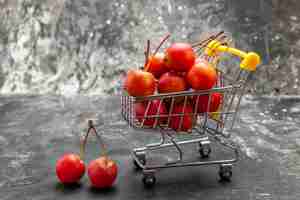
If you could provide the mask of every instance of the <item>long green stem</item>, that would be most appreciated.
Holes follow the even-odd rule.
[[[145,53],[145,59],[144,68],[146,68],[146,66],[148,63],[149,56],[150,52],[150,47],[151,49],[150,44],[150,40],[147,40],[147,45]]]
[[[98,141],[100,145],[100,149],[102,149],[101,157],[102,156],[106,156],[107,154],[107,149],[104,143],[102,138],[101,137],[98,133],[96,129],[93,124],[93,121],[89,119],[88,124],[89,127],[85,135],[83,140],[80,143],[80,157],[83,161],[85,156],[85,151],[88,137],[92,130],[96,136],[97,140]]]
[[[167,34],[161,41],[160,43],[155,50],[153,54],[154,57],[156,54],[157,52],[158,54],[158,52],[161,47],[170,36],[170,34]]]
[[[213,40],[218,38],[224,34],[224,31],[221,31],[216,34],[212,35],[205,39],[199,42],[192,44],[193,49],[194,48],[196,47],[200,47],[200,48],[207,45],[209,42]]]

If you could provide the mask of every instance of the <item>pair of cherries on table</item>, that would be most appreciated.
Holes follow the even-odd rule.
[[[89,134],[92,130],[94,132],[102,147],[103,151],[103,155],[96,159],[90,162],[87,167],[88,176],[91,183],[92,187],[101,189],[104,188],[108,188],[112,186],[117,176],[118,170],[117,164],[106,155],[105,147],[93,124],[92,120],[88,121],[89,126],[88,130],[83,140],[80,145],[80,155],[72,153],[64,154],[56,163],[56,174],[60,182],[66,185],[76,183],[83,177],[86,170],[86,167],[83,160],[85,148]]]

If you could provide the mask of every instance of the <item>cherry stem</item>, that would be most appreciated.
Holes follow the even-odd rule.
[[[205,39],[201,41],[194,44],[192,44],[193,49],[194,48],[199,46],[200,47],[206,46],[209,42],[213,40],[218,38],[219,37],[223,35],[224,38],[224,31],[220,31],[219,33],[212,35]]]
[[[150,41],[148,38],[147,43],[146,51],[144,52],[145,56],[145,60],[144,67],[145,68],[148,62],[150,51]]]
[[[94,121],[90,120],[88,122],[88,127],[89,127],[84,137],[83,141],[81,141],[80,146],[80,157],[83,161],[84,160],[85,152],[88,136],[90,135],[91,131],[93,131],[96,136],[98,143],[99,141],[100,147],[103,150],[101,156],[106,156],[107,154],[107,150],[104,144],[103,140],[99,134],[98,134],[96,129],[93,124],[93,122]]]
[[[156,55],[161,47],[166,41],[170,36],[170,34],[167,34],[161,41],[155,50],[153,54],[154,55]]]

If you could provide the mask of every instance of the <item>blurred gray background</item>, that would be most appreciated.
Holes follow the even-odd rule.
[[[224,29],[234,40],[235,46],[247,50],[254,50],[260,53],[263,59],[263,64],[259,68],[248,92],[259,94],[299,94],[299,55],[297,37],[299,33],[299,20],[297,10],[300,6],[299,1],[293,0],[250,0],[167,0],[163,1],[153,0],[132,1],[128,0],[27,0],[0,0],[0,94],[60,94],[64,95],[83,94],[110,94],[116,92],[119,87],[119,77],[121,72],[129,68],[135,68],[141,66],[144,61],[143,51],[147,39],[151,39],[153,45],[157,45],[161,38],[168,33],[172,34],[171,41],[182,41],[193,42],[199,40],[206,33],[213,33]]]

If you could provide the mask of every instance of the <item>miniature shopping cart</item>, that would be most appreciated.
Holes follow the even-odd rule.
[[[218,76],[217,86],[210,90],[194,91],[187,91],[176,93],[159,94],[143,97],[133,97],[128,95],[125,91],[121,98],[122,115],[131,127],[138,129],[143,129],[148,128],[159,131],[161,135],[161,141],[157,143],[152,143],[142,147],[133,149],[132,154],[135,167],[142,170],[143,176],[142,181],[147,186],[152,186],[156,183],[155,173],[160,169],[179,167],[207,165],[219,165],[219,175],[221,180],[230,181],[232,176],[232,164],[238,161],[239,153],[237,144],[230,140],[230,131],[234,124],[240,104],[243,95],[251,74],[256,70],[256,66],[260,63],[260,57],[255,53],[251,52],[247,53],[234,48],[215,38],[207,41],[205,45],[202,45],[203,49],[201,55],[216,67]],[[203,96],[208,97],[207,111],[202,113],[197,112],[197,108],[198,104],[194,105],[193,112],[185,113],[185,112],[173,114],[172,110],[179,97],[185,107],[191,98],[197,99]],[[188,131],[191,138],[178,141],[177,137],[180,133],[170,128],[169,124],[172,117],[180,117],[179,124],[179,130],[183,123],[183,117],[186,115],[193,116],[193,128]],[[148,152],[155,150],[173,148],[178,155],[178,159],[168,162],[164,162],[157,164],[148,163]],[[237,72],[230,76],[225,71],[218,68],[217,61],[226,52],[241,58],[240,66],[236,67]],[[145,115],[149,109],[152,100],[166,101],[170,103],[168,114],[160,115],[158,110],[155,115]],[[232,153],[231,159],[216,159],[212,160],[209,158],[213,144],[221,144],[226,149]],[[183,145],[195,143],[198,146],[197,161],[185,161],[183,148]],[[211,94],[216,92],[222,94],[223,100],[217,111],[210,113]],[[147,106],[143,121],[135,117],[134,105],[139,102],[146,102]],[[146,126],[145,121],[148,119],[155,119],[155,123],[151,126]],[[158,122],[162,118],[167,118],[165,124]]]

